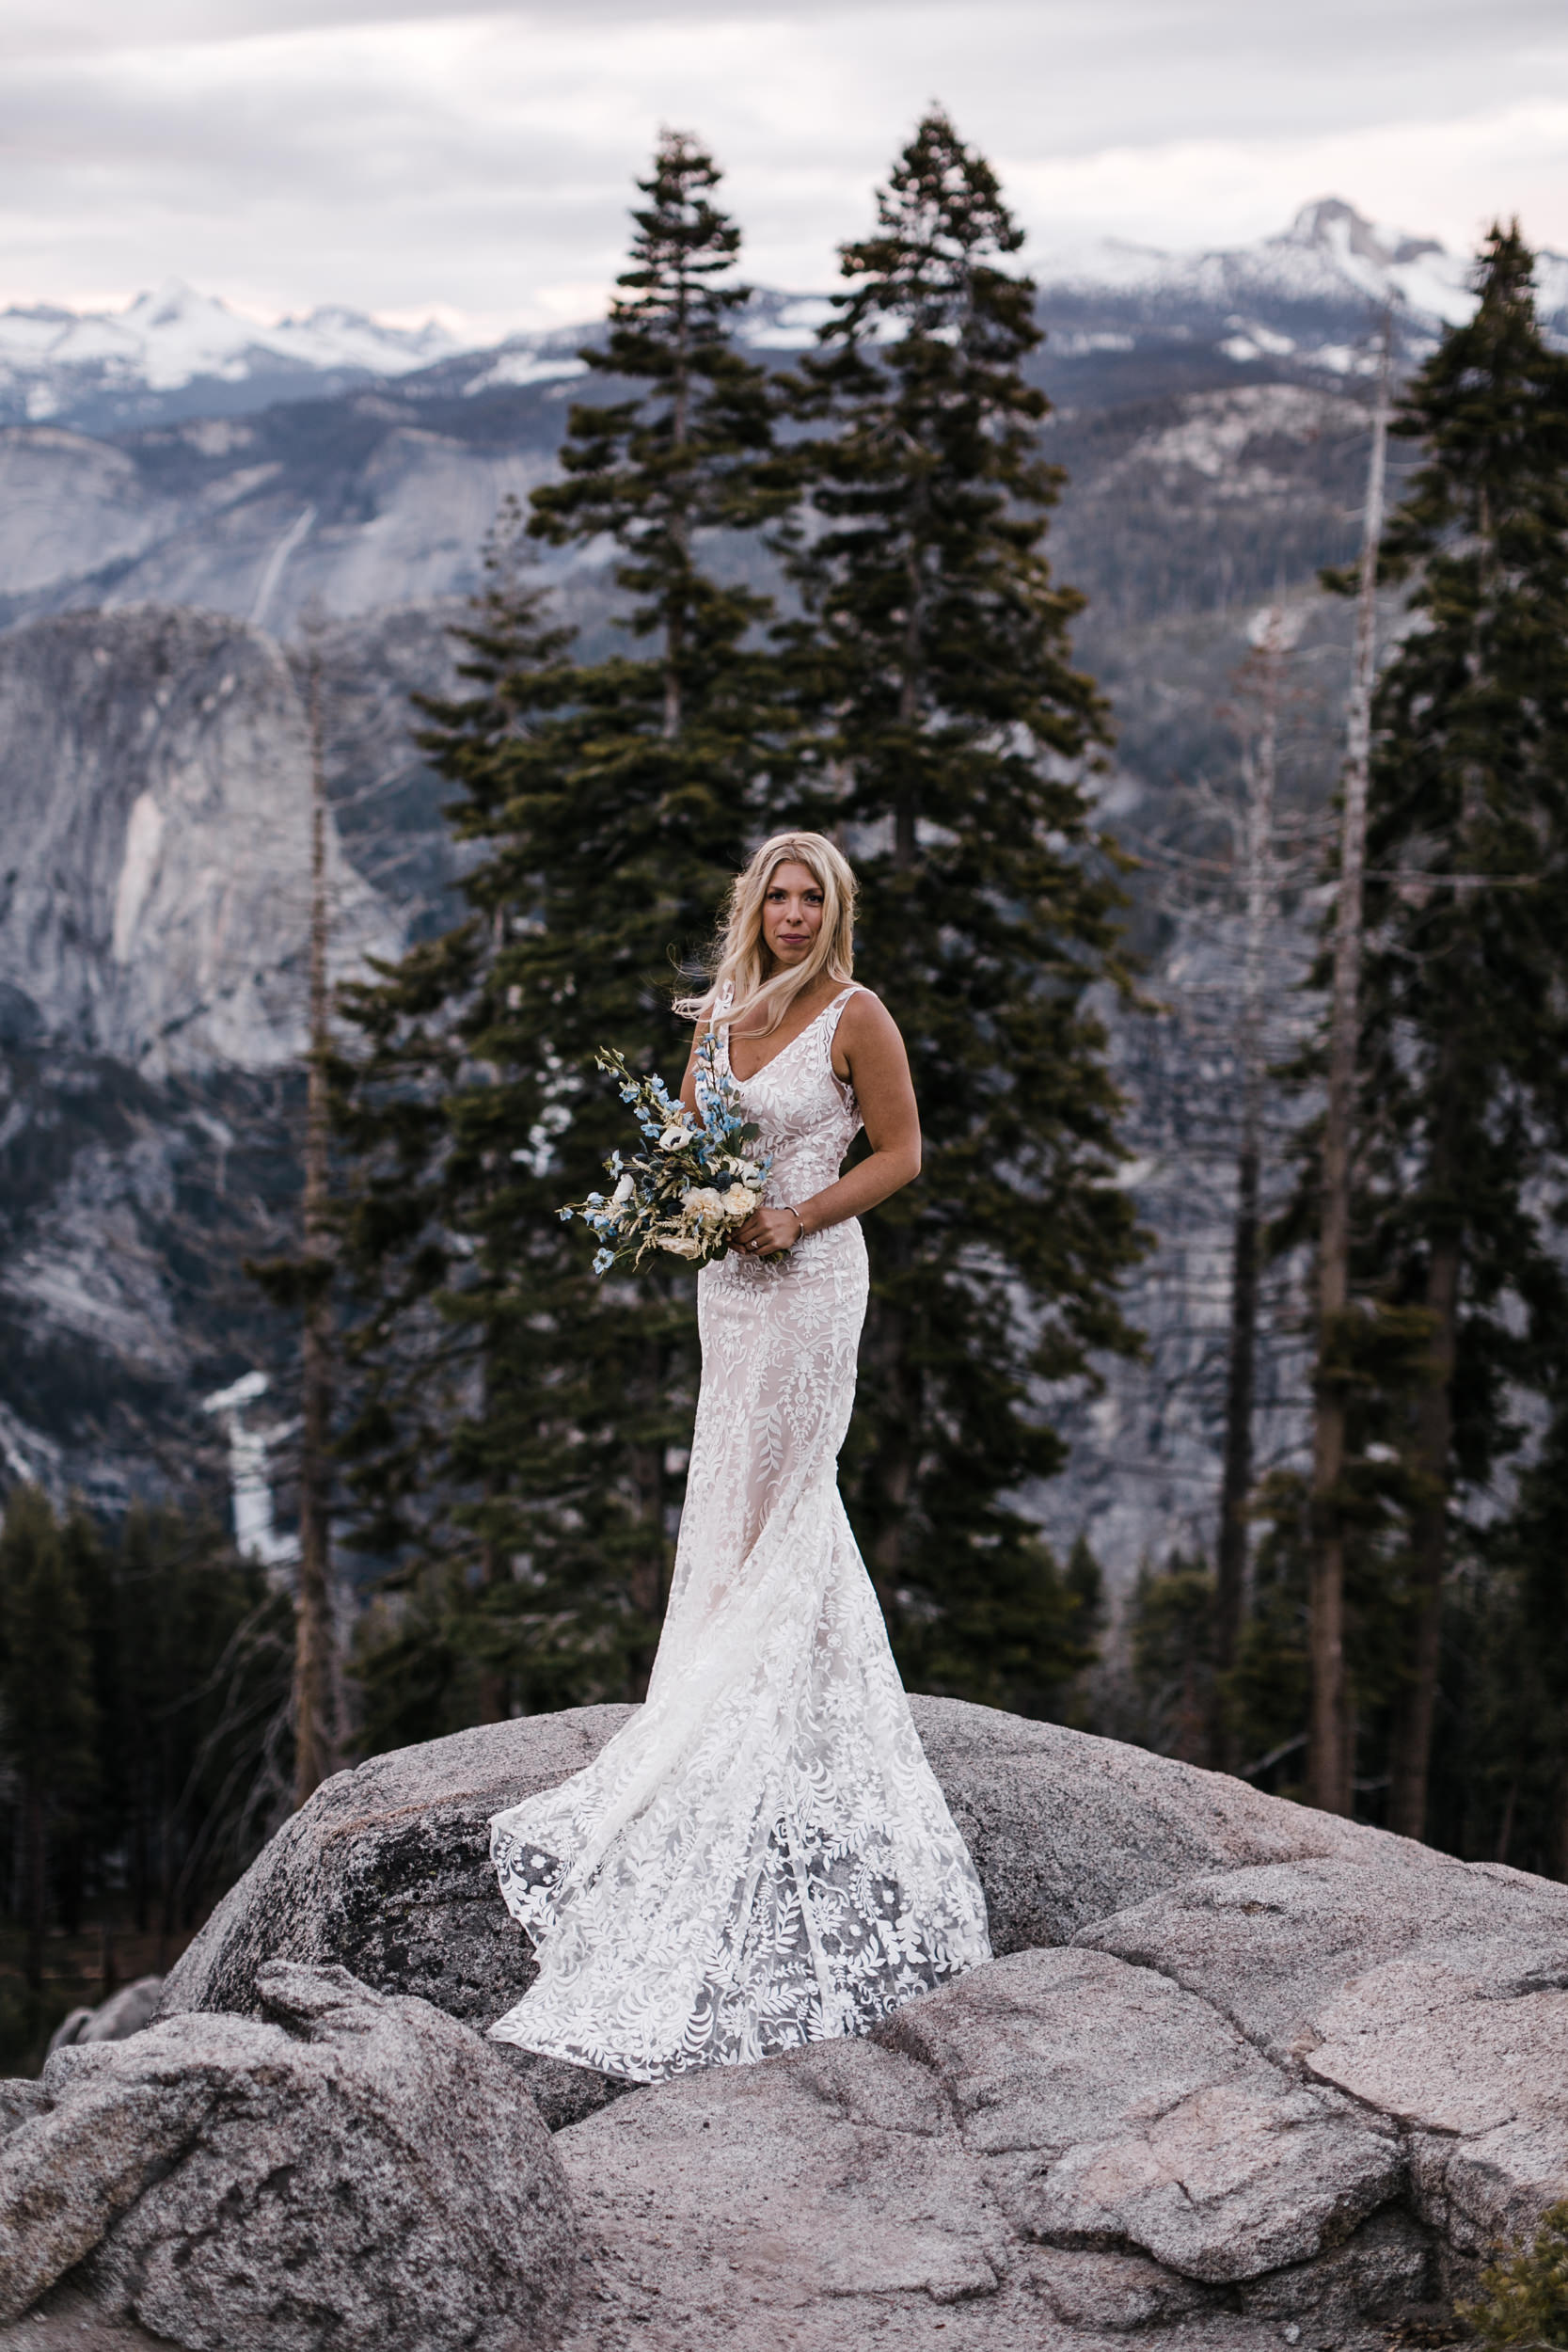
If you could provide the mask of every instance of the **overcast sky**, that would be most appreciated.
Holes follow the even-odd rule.
[[[331,301],[410,320],[432,314],[490,326],[578,320],[597,309],[623,250],[629,184],[662,121],[699,132],[727,169],[729,202],[747,230],[747,272],[761,282],[808,289],[831,279],[836,242],[863,229],[874,181],[932,97],[996,163],[1020,217],[1040,248],[1107,231],[1173,247],[1244,241],[1281,227],[1303,200],[1338,193],[1377,218],[1466,247],[1490,215],[1517,212],[1536,242],[1568,248],[1568,6],[1561,0],[557,0],[554,7],[462,8],[430,0],[5,0],[0,24],[0,301],[118,302],[174,276],[270,316]]]

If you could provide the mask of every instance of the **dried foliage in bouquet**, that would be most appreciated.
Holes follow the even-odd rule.
[[[746,1117],[732,1078],[718,1067],[711,1032],[698,1048],[697,1079],[698,1115],[694,1118],[657,1074],[641,1077],[631,1072],[620,1051],[600,1049],[595,1065],[615,1080],[641,1132],[644,1147],[627,1159],[617,1149],[604,1165],[612,1189],[560,1208],[563,1222],[579,1216],[599,1239],[593,1268],[600,1276],[618,1266],[639,1266],[651,1250],[662,1250],[700,1266],[726,1253],[731,1238],[761,1205],[770,1159],[752,1152],[758,1130]]]

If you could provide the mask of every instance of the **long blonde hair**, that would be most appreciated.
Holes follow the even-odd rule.
[[[814,832],[786,832],[766,840],[730,887],[708,989],[700,994],[675,1000],[677,1013],[695,1021],[710,1020],[728,991],[731,997],[724,1020],[746,1024],[753,1034],[768,1035],[779,1025],[791,1004],[825,974],[845,984],[853,975],[853,922],[857,886],[852,869],[834,843]],[[823,894],[822,920],[810,954],[800,965],[770,974],[762,921],[767,894],[778,866],[795,861],[808,867]]]

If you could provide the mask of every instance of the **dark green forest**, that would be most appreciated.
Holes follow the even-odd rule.
[[[873,1293],[842,1486],[907,1684],[1126,1737],[1304,1798],[1323,1545],[1343,1560],[1345,1777],[1354,1811],[1462,1854],[1568,1877],[1568,362],[1543,342],[1518,232],[1495,230],[1476,264],[1480,305],[1397,390],[1392,431],[1408,467],[1375,556],[1386,627],[1372,707],[1352,1133],[1348,1307],[1313,1322],[1339,777],[1320,777],[1323,948],[1305,998],[1308,1043],[1275,1084],[1291,1118],[1290,1198],[1246,1246],[1298,1275],[1302,1338],[1347,1435],[1333,1487],[1261,1465],[1242,1496],[1241,1621],[1226,1616],[1213,1559],[1147,1562],[1118,1615],[1086,1541],[1057,1558],[1024,1499],[1064,1463],[1063,1406],[1141,1355],[1123,1285],[1151,1246],[1134,1219],[1107,1021],[1155,1018],[1129,939],[1151,926],[1151,882],[1099,813],[1117,713],[1073,654],[1083,601],[1047,555],[1061,483],[1025,363],[1041,338],[1017,230],[991,168],[933,111],[895,163],[813,352],[771,373],[745,355],[740,234],[699,143],[667,134],[638,193],[631,254],[555,477],[501,516],[460,644],[460,688],[409,712],[460,854],[460,919],[341,992],[313,1058],[333,1107],[329,1215],[270,1291],[331,1307],[334,1570],[347,1595],[337,1752],[346,1760],[487,1721],[643,1692],[669,1584],[698,1373],[693,1279],[665,1268],[599,1281],[559,1204],[590,1189],[624,1120],[592,1057],[604,1044],[674,1081],[687,1049],[672,999],[701,972],[726,881],[767,833],[807,824],[843,842],[863,886],[856,970],[894,1008],[908,1041],[927,1143],[924,1177],[867,1221]],[[294,1801],[297,1702],[292,1604],[192,1505],[136,1509],[116,1525],[19,1486],[0,1534],[0,1864],[8,1938],[0,2036],[23,2058],[70,2001],[167,1961]],[[534,575],[538,551],[614,547],[620,642],[585,650]]]

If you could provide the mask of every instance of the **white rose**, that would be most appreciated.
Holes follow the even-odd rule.
[[[704,1245],[698,1236],[685,1234],[675,1234],[659,1238],[658,1247],[667,1252],[688,1258],[692,1258],[700,1254]]]
[[[734,1183],[722,1196],[722,1209],[730,1218],[738,1220],[750,1216],[758,1204],[758,1195],[742,1184]]]
[[[687,1217],[706,1220],[722,1220],[727,1213],[725,1199],[713,1186],[690,1187],[682,1196],[682,1209]]]

